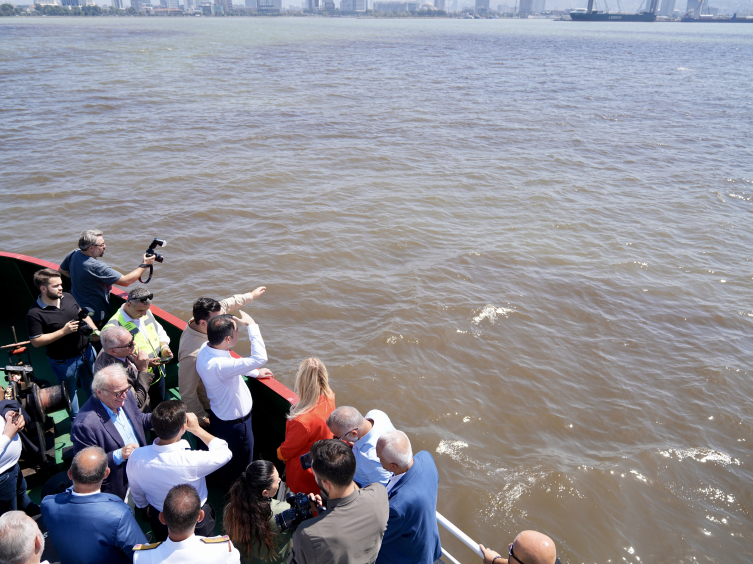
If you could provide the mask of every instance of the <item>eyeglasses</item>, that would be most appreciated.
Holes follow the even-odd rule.
[[[147,301],[151,301],[153,298],[153,293],[150,293],[142,297],[138,297],[130,298],[128,300],[129,302],[138,301],[142,303],[146,303]]]
[[[358,431],[358,427],[357,427],[353,429],[344,434],[343,436],[339,437],[333,435],[335,440],[338,440],[343,441],[345,437],[346,437],[351,433],[354,431]]]
[[[509,559],[513,559],[516,561],[520,564],[525,564],[515,556],[513,550],[513,544],[515,543],[510,543],[509,548],[509,556],[508,561]]]
[[[128,344],[115,347],[112,348],[119,349],[125,348],[129,349],[135,346],[135,338],[132,338],[132,339]]]
[[[106,244],[104,243],[100,244],[95,244],[89,246],[96,247],[106,247]]]
[[[117,398],[125,398],[130,388],[127,388],[120,391],[118,391],[102,390],[112,394]]]

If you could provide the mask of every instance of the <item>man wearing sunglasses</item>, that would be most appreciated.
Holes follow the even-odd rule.
[[[483,564],[561,564],[557,555],[553,539],[537,531],[527,530],[521,532],[509,546],[507,558],[494,551],[479,545],[484,557]]]
[[[111,326],[104,329],[100,335],[102,350],[97,357],[93,367],[95,373],[113,364],[122,366],[126,369],[129,385],[141,412],[151,412],[148,391],[154,375],[148,371],[149,363],[149,358],[145,351],[136,351],[135,338],[122,326]]]
[[[98,446],[106,452],[110,473],[103,483],[100,491],[114,494],[122,499],[126,498],[128,487],[126,468],[126,462],[135,448],[147,445],[146,434],[152,427],[151,415],[140,412],[129,385],[125,368],[114,364],[94,374],[92,388],[94,393],[79,411],[79,415],[74,423],[70,434],[73,445],[74,455],[89,446]]]
[[[109,297],[113,283],[126,288],[138,280],[141,275],[148,270],[155,260],[155,256],[143,256],[141,265],[128,274],[122,275],[99,259],[103,256],[107,247],[101,230],[87,230],[81,233],[78,243],[78,249],[72,251],[65,257],[60,266],[58,272],[71,279],[72,286],[71,293],[81,307],[90,308],[93,312],[92,317],[97,326],[101,328],[111,313]]]
[[[154,295],[144,288],[138,288],[130,291],[126,302],[107,323],[104,328],[122,326],[134,337],[135,349],[137,353],[145,352],[149,359],[149,366],[148,371],[154,376],[149,389],[150,404],[153,409],[165,399],[165,369],[164,364],[173,356],[169,346],[170,339],[162,326],[157,321],[149,309]]]

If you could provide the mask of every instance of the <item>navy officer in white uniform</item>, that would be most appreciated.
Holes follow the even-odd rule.
[[[200,500],[197,492],[191,485],[183,484],[172,488],[165,499],[163,511],[159,515],[160,520],[168,527],[169,537],[165,542],[142,545],[135,545],[134,550],[134,564],[240,564],[240,554],[227,536],[209,537],[195,536],[194,531],[197,523],[203,519]]]

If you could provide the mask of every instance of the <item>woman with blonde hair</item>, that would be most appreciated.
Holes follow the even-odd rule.
[[[294,389],[300,400],[291,409],[286,426],[285,440],[277,451],[278,458],[286,462],[286,482],[291,491],[316,494],[320,494],[320,490],[316,483],[312,470],[302,468],[300,457],[309,452],[314,442],[332,438],[332,434],[325,422],[335,408],[335,395],[329,387],[327,370],[321,360],[312,357],[305,360],[300,364],[297,374]]]

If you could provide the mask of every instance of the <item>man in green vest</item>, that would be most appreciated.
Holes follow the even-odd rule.
[[[153,294],[144,288],[138,288],[129,292],[127,300],[104,327],[121,326],[127,329],[132,336],[135,347],[134,353],[145,352],[149,358],[149,370],[154,376],[149,391],[150,404],[153,409],[166,398],[164,359],[172,358],[173,354],[168,346],[170,341],[169,337],[163,328],[156,320],[150,310]]]

